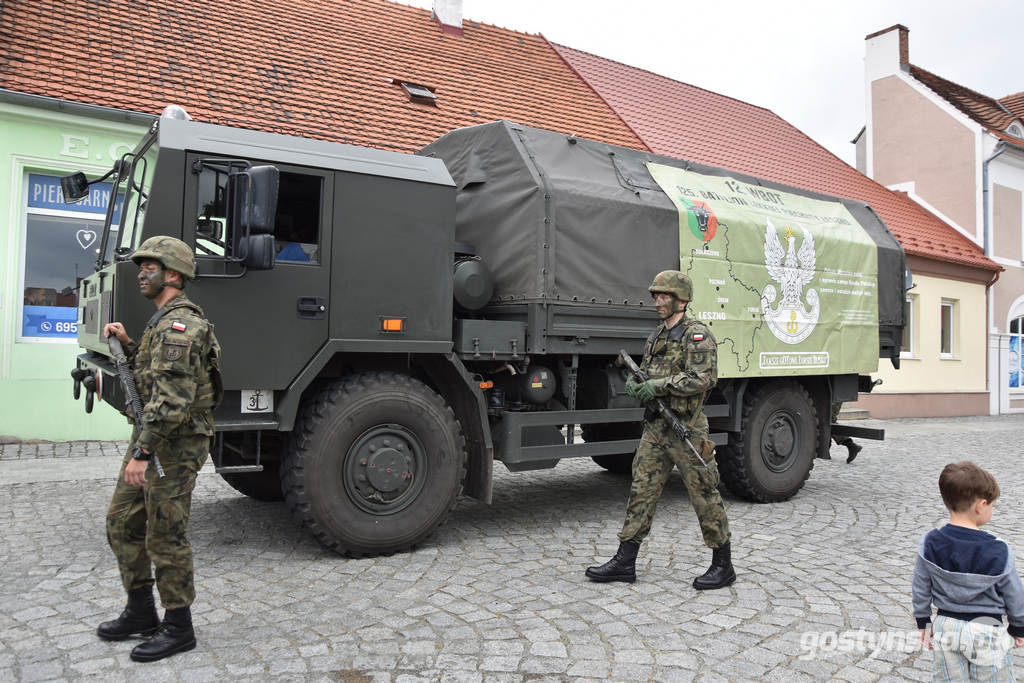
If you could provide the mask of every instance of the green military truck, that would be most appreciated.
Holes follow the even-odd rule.
[[[829,425],[830,405],[869,391],[880,357],[898,366],[907,273],[903,249],[870,207],[719,169],[505,122],[457,129],[412,155],[200,123],[171,107],[112,171],[115,181],[95,273],[80,282],[76,398],[84,386],[87,410],[97,398],[123,411],[124,397],[101,332],[105,322],[120,320],[137,336],[153,310],[138,293],[130,252],[150,235],[172,235],[196,247],[198,276],[186,291],[204,308],[220,339],[225,397],[216,414],[215,465],[236,490],[260,500],[284,500],[296,518],[326,546],[350,556],[400,551],[421,542],[445,519],[460,493],[490,503],[494,461],[514,471],[554,467],[561,458],[588,457],[612,472],[628,472],[644,410],[624,393],[624,371],[613,362],[621,348],[637,358],[657,321],[647,287],[661,269],[682,269],[696,287],[691,309],[710,326],[719,344],[720,382],[706,404],[723,480],[732,492],[752,502],[783,501],[797,494],[834,433],[881,439],[880,431]],[[89,182],[79,174],[64,185],[69,197]]]

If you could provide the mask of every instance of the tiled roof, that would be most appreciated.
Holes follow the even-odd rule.
[[[452,128],[503,119],[641,149],[645,146],[540,37],[466,20],[462,36],[444,33],[429,11],[383,0],[292,0],[288,2],[180,0],[173,2],[129,2],[125,0],[33,0],[29,2],[0,2],[0,89],[154,114],[170,103],[181,104],[198,120],[413,152]],[[436,105],[411,102],[402,87],[387,79],[410,81],[436,90]]]
[[[963,86],[938,76],[910,63],[909,70],[911,75],[971,119],[988,129],[990,133],[1007,142],[1024,147],[1024,140],[1008,135],[1004,132],[1011,122],[1024,116],[1024,92],[1009,96],[1000,100],[983,95]]]
[[[653,152],[717,166],[814,191],[868,203],[880,216],[909,254],[991,270],[1001,270],[976,244],[901,193],[893,192],[857,171],[771,111],[653,73],[560,45],[553,45],[561,55],[632,128]]]
[[[1000,98],[999,102],[1008,109],[1013,112],[1016,117],[1024,118],[1024,92],[1020,92],[1015,94]]]

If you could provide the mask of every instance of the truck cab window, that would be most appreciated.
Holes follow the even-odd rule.
[[[281,170],[277,209],[274,224],[274,235],[276,260],[285,262],[320,263],[319,250],[323,177]],[[227,211],[227,194],[228,174],[227,167],[205,166],[200,174],[198,188],[196,236],[197,256],[223,256],[231,254],[232,236],[228,234]]]

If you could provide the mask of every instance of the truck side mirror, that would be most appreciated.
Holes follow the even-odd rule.
[[[251,167],[243,171],[231,173],[229,179],[229,195],[233,196],[232,233],[238,235],[263,234],[273,234],[278,197],[279,183],[279,169],[270,165]]]
[[[245,257],[242,263],[250,270],[269,270],[274,268],[275,262],[275,242],[273,234],[260,234],[256,235],[251,235],[246,238],[248,242]]]
[[[83,172],[77,172],[66,176],[62,177],[60,182],[65,203],[71,203],[80,201],[88,196],[88,187],[89,183]]]
[[[233,253],[239,255],[247,268],[254,270],[268,270],[275,266],[274,232],[279,188],[279,170],[271,165],[262,165],[231,173],[228,180],[228,194],[231,200],[228,230],[234,245]]]

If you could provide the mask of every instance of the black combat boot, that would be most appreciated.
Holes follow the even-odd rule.
[[[854,442],[852,438],[848,437],[839,443],[847,448],[848,452],[847,463],[852,463],[862,449],[862,446]]]
[[[593,581],[602,582],[620,581],[632,583],[636,581],[635,562],[639,547],[639,542],[632,540],[621,542],[615,556],[607,562],[599,566],[593,566],[586,569],[585,575]]]
[[[704,574],[693,581],[693,587],[698,590],[719,589],[730,585],[736,581],[736,574],[731,561],[731,544],[728,542],[719,548],[713,549],[713,557],[711,566]]]
[[[132,649],[130,656],[133,661],[146,662],[156,661],[180,652],[191,650],[197,646],[189,607],[178,608],[166,610],[164,619],[154,635],[150,639]]]
[[[156,631],[160,622],[155,606],[152,587],[131,590],[128,595],[127,605],[118,618],[101,623],[97,628],[97,635],[105,640],[120,641],[136,635],[148,637]]]

